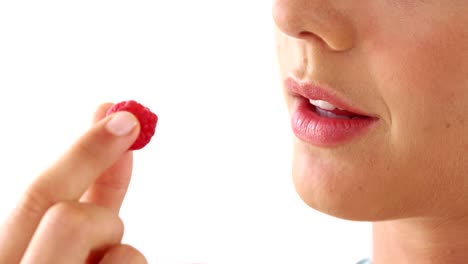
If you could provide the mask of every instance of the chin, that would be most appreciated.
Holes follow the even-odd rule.
[[[405,203],[398,202],[400,195],[394,191],[397,187],[394,181],[385,182],[385,175],[379,174],[375,167],[370,167],[367,162],[363,162],[364,158],[354,155],[338,155],[331,150],[327,151],[319,150],[315,152],[308,147],[301,146],[295,146],[292,170],[293,181],[296,191],[301,199],[311,208],[334,217],[355,221],[377,221],[394,219],[403,217],[407,209],[400,206]]]
[[[310,207],[316,210],[334,217],[340,218],[348,220],[365,221],[369,220],[370,216],[362,207],[363,205],[362,198],[357,197],[360,195],[349,195],[351,191],[341,191],[342,188],[338,186],[333,186],[326,183],[318,184],[309,183],[311,178],[328,177],[325,175],[302,175],[293,173],[293,178],[295,189],[300,198]]]

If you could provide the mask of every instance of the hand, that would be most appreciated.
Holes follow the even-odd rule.
[[[41,264],[64,263],[70,264],[119,263],[146,263],[144,256],[131,246],[121,244],[123,233],[123,224],[118,214],[130,181],[132,168],[132,153],[128,150],[139,134],[139,125],[137,119],[128,112],[121,112],[105,117],[105,112],[113,104],[103,104],[95,113],[92,127],[68,149],[60,159],[38,177],[27,189],[19,203],[0,228],[0,263],[28,263]]]

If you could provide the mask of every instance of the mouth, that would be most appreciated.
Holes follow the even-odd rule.
[[[300,83],[292,78],[288,78],[285,82],[285,87],[294,100],[294,105],[291,120],[293,131],[298,138],[310,144],[321,147],[332,147],[347,143],[361,136],[365,135],[378,119],[362,110],[355,107],[338,96],[320,87],[307,83]]]
[[[371,118],[368,116],[362,115],[342,109],[334,105],[327,101],[321,100],[308,99],[310,104],[312,108],[309,110],[314,111],[315,111],[318,116],[325,118],[348,119],[356,119]]]

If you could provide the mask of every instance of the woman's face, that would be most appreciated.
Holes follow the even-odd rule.
[[[370,221],[418,216],[438,216],[450,214],[464,214],[468,212],[468,124],[468,5],[466,0],[374,0],[364,1],[274,0],[273,14],[277,27],[277,45],[282,78],[285,82],[285,93],[295,135],[294,144],[293,179],[298,193],[309,206],[332,215],[349,219]],[[327,101],[333,105],[320,102],[310,103],[308,99]],[[334,106],[345,110],[332,110]]]

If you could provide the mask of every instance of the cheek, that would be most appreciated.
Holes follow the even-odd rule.
[[[464,11],[455,12],[450,5],[441,10],[434,10],[433,4],[428,4],[428,8],[419,7],[412,11],[405,10],[400,12],[392,12],[388,15],[381,14],[382,20],[375,18],[374,22],[369,25],[362,25],[363,46],[362,53],[368,60],[369,68],[373,74],[374,80],[382,95],[391,100],[395,95],[404,96],[401,100],[418,96],[418,98],[411,98],[411,102],[420,98],[422,103],[435,101],[439,104],[447,105],[453,103],[465,89],[467,83],[468,71],[468,18],[465,14],[468,10],[463,3]],[[452,16],[446,15],[456,13]],[[388,103],[397,103],[393,101]]]
[[[434,204],[453,197],[463,195],[466,178],[465,173],[468,169],[467,149],[468,143],[468,127],[464,118],[468,113],[468,41],[466,29],[456,29],[435,24],[430,31],[420,32],[412,32],[376,40],[378,44],[369,49],[369,67],[373,72],[374,81],[390,112],[389,121],[390,125],[389,142],[394,153],[395,165],[401,167],[397,170],[410,177],[411,181],[426,193],[425,199]]]
[[[293,41],[277,29],[275,31],[275,41],[277,58],[281,76],[283,80],[286,74],[286,70],[291,70],[294,65],[295,67],[295,62],[298,57],[298,53],[297,46],[294,41]]]
[[[448,132],[444,128],[452,128],[449,133],[462,130],[462,123],[468,109],[468,29],[468,21],[456,18],[459,23],[466,26],[453,26],[455,22],[446,21],[422,26],[417,26],[412,27],[404,33],[390,30],[368,42],[366,49],[369,66],[376,86],[390,111],[389,121],[392,125],[392,135],[396,135],[403,130],[410,130],[415,133],[432,134],[432,133],[442,135]],[[401,24],[391,28],[401,28],[405,26]],[[425,23],[419,20],[419,24]]]

